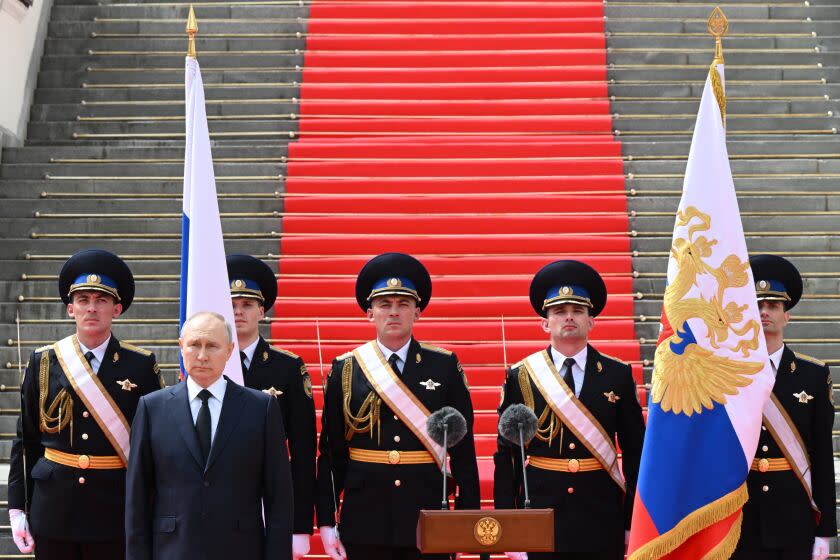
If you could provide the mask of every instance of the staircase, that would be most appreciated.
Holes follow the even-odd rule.
[[[15,313],[20,311],[23,361],[34,348],[66,335],[72,324],[58,302],[55,277],[63,259],[80,248],[97,245],[126,257],[138,281],[136,304],[115,326],[116,334],[155,351],[169,383],[175,382],[183,143],[183,60],[187,4],[55,0],[25,148],[4,149],[0,169],[0,235],[7,241],[0,249],[0,333],[8,345],[0,349],[0,456],[6,461],[19,405]],[[730,20],[730,34],[724,41],[727,80],[729,150],[749,249],[786,255],[804,272],[805,296],[796,309],[787,337],[797,350],[840,365],[840,266],[840,139],[837,134],[840,91],[840,1],[812,0],[808,3],[738,3],[722,6]],[[325,101],[355,91],[362,100],[387,99],[394,77],[373,71],[373,66],[413,67],[403,62],[366,61],[368,71],[350,70],[341,60],[349,39],[308,28],[309,6],[303,2],[195,3],[199,23],[198,50],[204,81],[227,252],[251,253],[281,267],[287,296],[264,332],[288,347],[297,318],[295,274],[312,275],[283,233],[300,233],[300,222],[285,222],[286,213],[324,212],[319,200],[299,195],[306,174],[291,168],[321,154],[289,153],[288,141],[300,139],[291,151],[304,148],[316,129],[301,130],[301,116],[326,115]],[[587,115],[598,113],[608,127],[594,132],[619,150],[600,157],[623,164],[626,208],[609,206],[610,218],[624,220],[633,273],[617,268],[613,279],[626,295],[602,338],[621,332],[621,321],[634,322],[638,374],[648,381],[664,287],[664,271],[697,103],[711,59],[713,42],[704,29],[713,4],[670,2],[609,2],[604,5],[607,91],[588,100]],[[539,4],[488,2],[481,8],[498,14],[476,14],[477,6],[463,2],[463,15],[444,18],[400,11],[399,2],[382,4],[380,13],[368,1],[357,3],[377,15],[356,22],[350,13],[333,18],[376,48],[404,50],[389,42],[424,18],[430,34],[448,35],[467,28],[475,35],[488,32],[488,20],[513,17],[531,22],[494,39],[495,48],[515,51],[522,40],[518,33],[556,32],[549,20],[570,18],[593,3],[545,3],[556,14],[541,21]],[[565,58],[548,57],[529,69],[517,53],[481,65],[511,68],[495,75],[496,90],[519,91],[509,81],[562,83],[564,67],[579,66],[592,48],[590,30],[569,27]],[[491,452],[502,357],[493,369],[458,348],[471,383],[478,416],[479,455],[487,457]],[[492,149],[502,176],[516,174],[516,153],[523,143],[512,137],[509,143]],[[507,327],[509,340],[536,338],[525,320],[527,309],[513,307]],[[532,120],[560,121],[549,89],[543,99],[530,102]],[[482,321],[476,310],[473,337],[499,343],[498,320]],[[352,270],[365,259],[345,251],[336,285],[350,285]],[[439,55],[466,80],[475,72],[454,52]],[[489,209],[476,200],[480,213],[528,212],[517,200]],[[0,536],[0,558],[20,558],[6,529]],[[457,283],[464,270],[451,269],[436,281],[436,301],[439,287]],[[324,70],[312,69],[301,91],[305,48]],[[426,320],[455,341],[461,333],[444,329],[445,311],[436,322],[431,310]],[[508,283],[509,295],[523,294],[524,274]],[[481,94],[461,100],[463,112],[480,104]],[[547,183],[559,184],[567,171],[547,171]],[[404,211],[401,199],[384,200],[389,212]],[[471,185],[457,195],[476,195],[491,187]],[[314,92],[321,92],[321,105],[301,106]],[[525,353],[512,343],[507,361],[518,360]],[[306,360],[317,381],[317,358]],[[570,185],[593,180],[584,171]],[[599,255],[603,267],[620,255]],[[357,130],[344,138],[361,140],[366,136]],[[442,83],[452,79],[442,69],[436,79]],[[324,339],[339,337],[325,325]],[[493,265],[503,268],[511,259],[501,258]],[[389,188],[386,170],[380,188]]]

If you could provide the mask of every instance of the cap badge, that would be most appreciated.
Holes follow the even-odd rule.
[[[245,283],[242,279],[238,279],[233,281],[231,285],[233,288],[237,288],[240,289],[245,287]]]
[[[99,275],[93,274],[89,274],[86,279],[87,283],[97,284],[100,283],[101,279]]]
[[[559,294],[562,295],[568,295],[572,293],[571,287],[565,286],[561,288],[560,287]]]
[[[758,282],[758,288],[762,290],[764,290],[768,288],[768,282],[764,280],[762,280]]]
[[[388,281],[388,286],[394,288],[401,287],[402,285],[401,281],[397,278],[390,278]]]

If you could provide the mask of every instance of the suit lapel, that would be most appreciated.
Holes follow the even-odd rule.
[[[226,378],[227,382],[224,399],[222,405],[220,416],[215,435],[206,466],[205,472],[209,470],[223,449],[241,418],[241,410],[245,403],[245,389],[230,380]]]
[[[203,468],[204,463],[191,413],[186,381],[175,385],[167,390],[170,392],[170,397],[167,403],[166,407],[172,420],[172,424],[178,426],[178,431],[187,448],[200,468]]]

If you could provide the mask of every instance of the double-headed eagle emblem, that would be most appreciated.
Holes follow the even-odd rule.
[[[764,363],[732,358],[718,354],[699,344],[688,323],[691,319],[703,321],[707,331],[707,345],[716,350],[725,349],[746,358],[750,356],[750,351],[758,348],[760,326],[753,318],[744,323],[743,311],[748,307],[725,299],[727,289],[744,287],[749,279],[748,271],[749,263],[732,254],[726,257],[718,268],[707,263],[718,240],[696,235],[711,228],[711,217],[692,206],[677,213],[677,226],[689,226],[686,238],[675,239],[670,253],[677,265],[677,273],[664,292],[664,313],[676,332],[660,343],[655,354],[652,389],[652,399],[666,412],[683,413],[689,416],[714,407],[714,403],[726,404],[726,395],[737,395],[738,388],[747,386],[752,382],[750,377],[763,369]],[[717,285],[717,292],[708,299],[702,295],[687,297],[701,275],[713,275]],[[735,335],[735,345],[726,345],[731,335]]]

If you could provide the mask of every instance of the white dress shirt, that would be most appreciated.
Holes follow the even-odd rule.
[[[398,373],[402,373],[406,360],[409,346],[411,342],[411,339],[402,347],[395,352],[389,349],[385,346],[377,339],[377,343],[387,362],[392,354],[396,353],[398,358],[396,364],[399,371]]]
[[[784,344],[782,347],[768,356],[771,364],[772,371],[774,376],[776,376],[784,350]]]
[[[574,356],[565,356],[558,351],[552,346],[550,350],[551,356],[557,370],[562,377],[565,373],[564,361],[569,357],[574,359],[575,363],[572,367],[572,374],[575,386],[575,396],[579,397],[582,386],[584,382],[585,368],[587,359],[588,347],[584,346],[582,350]]]
[[[111,338],[110,334],[107,339],[101,344],[95,348],[91,349],[88,348],[79,341],[80,350],[83,355],[89,352],[93,352],[93,358],[90,363],[92,369],[94,374],[98,374],[98,371],[103,361],[106,350]]]
[[[258,336],[253,343],[252,343],[247,347],[241,350],[241,352],[244,352],[246,356],[244,362],[246,370],[249,370],[256,348],[256,347],[260,340]]]
[[[206,389],[213,395],[208,400],[208,405],[211,417],[211,444],[214,439],[221,411],[223,401],[226,389],[227,381],[224,376],[219,376],[221,377]],[[198,395],[203,388],[190,377],[187,377],[187,383],[188,397],[193,423],[195,425],[202,402]]]

